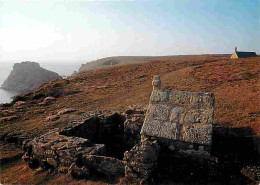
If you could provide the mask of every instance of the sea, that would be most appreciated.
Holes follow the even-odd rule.
[[[86,61],[68,61],[64,62],[60,61],[48,61],[40,62],[34,61],[38,63],[39,63],[42,68],[43,66],[43,68],[57,73],[64,78],[71,75],[74,71],[78,71],[80,67]],[[10,61],[6,62],[0,61],[0,87],[1,87],[4,82],[11,72],[13,67],[14,63],[19,63],[23,61]],[[0,88],[0,98],[0,103],[7,103],[11,102],[13,97],[19,94],[18,92],[12,91],[7,91],[3,89]]]

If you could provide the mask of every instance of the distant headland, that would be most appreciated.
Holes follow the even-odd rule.
[[[53,72],[45,69],[41,67],[40,66],[39,64],[35,62],[26,61],[24,62],[14,64],[13,69],[10,74],[4,82],[1,88],[7,90],[21,92],[23,92],[35,89],[41,85],[41,84],[52,81],[57,79],[61,79],[61,78],[58,73]]]

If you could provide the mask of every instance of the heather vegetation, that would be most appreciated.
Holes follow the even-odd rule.
[[[145,62],[134,64],[127,64],[83,72],[72,77],[58,80],[44,84],[35,90],[16,97],[11,104],[1,104],[0,132],[1,142],[1,150],[5,151],[1,158],[1,182],[6,183],[28,183],[32,184],[41,183],[48,183],[52,184],[61,183],[85,183],[85,180],[73,180],[70,176],[52,171],[37,172],[32,170],[22,162],[20,146],[24,145],[24,141],[29,141],[46,133],[54,129],[61,129],[73,125],[75,120],[81,119],[83,114],[90,111],[94,112],[103,111],[114,111],[122,113],[127,110],[129,106],[138,104],[144,106],[149,105],[149,100],[152,90],[151,80],[154,75],[160,75],[163,83],[162,88],[177,90],[182,90],[196,92],[212,92],[215,96],[214,124],[227,127],[238,128],[248,128],[253,135],[260,135],[260,116],[259,112],[260,108],[260,91],[259,87],[260,73],[260,57],[244,59],[230,60],[228,55],[197,55],[199,56],[157,57],[155,61]],[[101,184],[108,181],[102,181],[102,177],[94,177],[86,182]],[[14,145],[9,143],[15,143],[19,148],[14,150]],[[13,171],[16,171],[17,176],[13,179]]]

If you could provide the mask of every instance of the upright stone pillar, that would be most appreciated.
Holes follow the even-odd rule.
[[[153,91],[160,90],[161,86],[161,82],[160,77],[159,75],[155,75],[153,78],[152,84],[153,86]]]

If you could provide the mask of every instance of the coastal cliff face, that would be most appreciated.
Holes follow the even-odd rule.
[[[3,89],[21,92],[25,92],[26,91],[35,89],[43,83],[52,81],[57,79],[61,79],[61,77],[56,73],[45,69],[41,67],[38,63],[34,62],[21,62],[23,63],[18,63],[14,64],[13,69],[8,77],[4,82],[2,86]]]

